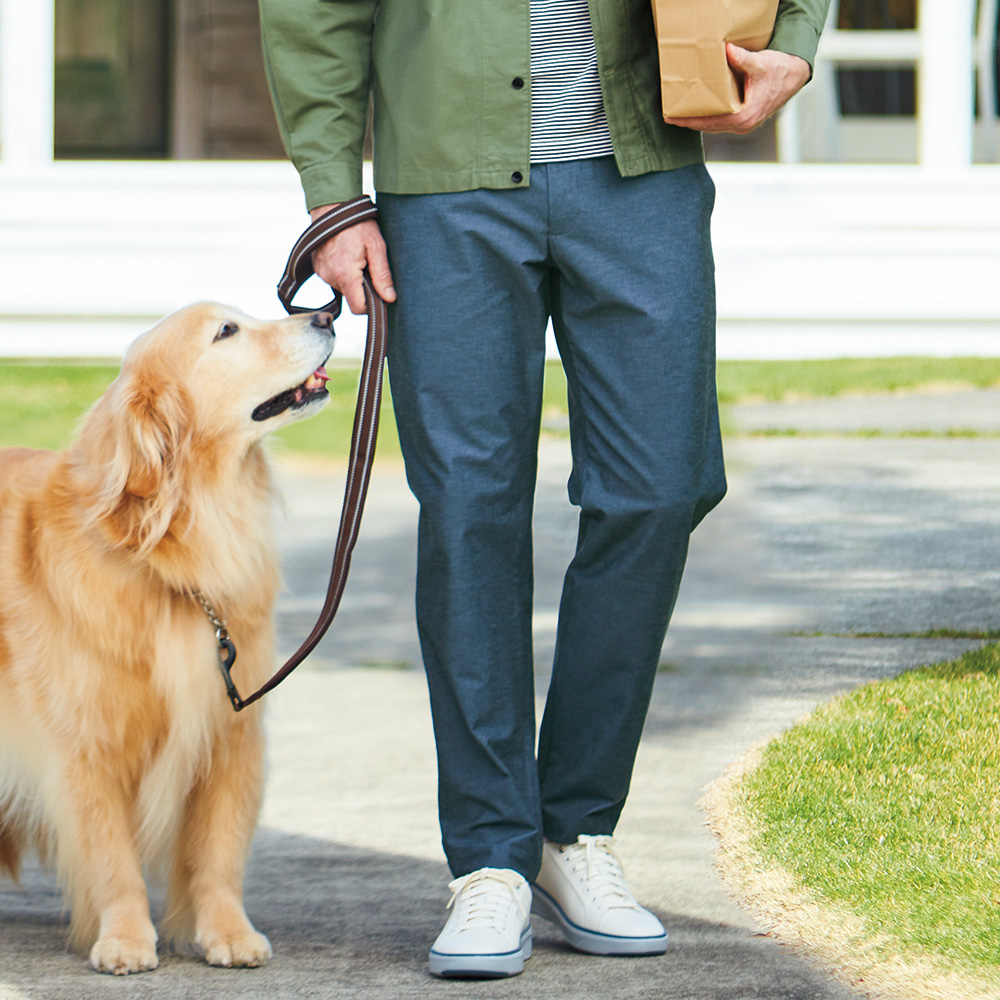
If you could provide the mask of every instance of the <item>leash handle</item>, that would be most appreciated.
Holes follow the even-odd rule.
[[[366,194],[337,206],[310,224],[294,244],[277,288],[279,300],[289,314],[309,312],[329,312],[335,320],[340,314],[342,305],[342,295],[334,289],[334,298],[326,305],[313,309],[295,306],[292,301],[300,288],[314,274],[311,256],[313,251],[321,244],[332,236],[364,220],[377,217],[377,207]]]
[[[387,338],[387,309],[384,301],[375,290],[367,268],[361,276],[368,317],[367,341],[358,393],[344,500],[326,597],[318,619],[308,637],[282,667],[258,690],[245,699],[234,693],[235,688],[229,692],[234,709],[238,712],[259,699],[278,685],[309,655],[325,634],[338,610],[345,586],[365,501],[376,444]],[[278,288],[279,299],[288,313],[322,311],[340,315],[341,295],[337,293],[332,301],[318,311],[292,306],[292,300],[301,286],[313,274],[312,251],[331,236],[363,220],[376,217],[378,209],[366,195],[333,209],[311,224],[298,239],[291,252]]]

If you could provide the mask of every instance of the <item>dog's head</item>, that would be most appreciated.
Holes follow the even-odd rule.
[[[190,411],[188,421],[192,433],[226,438],[231,447],[253,444],[270,431],[317,412],[327,400],[325,363],[333,350],[332,317],[326,313],[307,314],[264,322],[218,304],[199,304],[173,313],[131,345],[124,359],[120,380],[128,400],[138,413],[163,394],[186,395]]]
[[[95,489],[103,509],[119,527],[116,532],[129,547],[148,550],[157,544],[198,484],[231,476],[253,453],[265,434],[318,412],[327,401],[325,364],[333,349],[332,317],[325,313],[305,314],[274,321],[260,321],[218,304],[200,304],[172,313],[128,348],[120,374],[84,422],[77,446],[78,464],[100,479]]]

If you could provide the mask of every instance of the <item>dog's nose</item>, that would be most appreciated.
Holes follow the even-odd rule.
[[[333,315],[327,312],[318,312],[313,315],[312,320],[312,325],[316,327],[328,330],[332,328],[333,322]]]

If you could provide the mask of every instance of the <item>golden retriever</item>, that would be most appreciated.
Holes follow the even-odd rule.
[[[169,873],[165,930],[175,941],[193,944],[213,966],[257,966],[268,960],[272,948],[245,915],[241,894],[244,866],[262,795],[263,739],[259,704],[236,714],[225,693],[214,627],[193,594],[199,591],[225,620],[238,651],[233,678],[246,697],[274,670],[272,608],[280,578],[272,525],[274,490],[261,440],[272,430],[317,412],[327,400],[325,363],[333,347],[332,318],[324,312],[264,323],[216,304],[199,304],[170,315],[129,347],[119,376],[84,419],[75,442],[64,452],[0,448],[0,870],[17,876],[20,856],[33,847],[43,860],[55,860],[71,909],[71,939],[100,971],[124,974],[157,967],[157,936],[149,912],[143,867]]]

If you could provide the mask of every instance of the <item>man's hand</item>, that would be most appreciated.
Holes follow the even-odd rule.
[[[368,266],[375,291],[387,302],[396,301],[396,295],[388,262],[385,244],[376,220],[368,219],[343,230],[321,244],[311,255],[315,273],[337,291],[343,294],[353,314],[364,314],[366,309],[361,277],[363,269]],[[312,209],[310,214],[313,221],[336,206],[328,205]]]
[[[743,80],[744,106],[736,113],[694,118],[666,118],[666,123],[703,132],[722,132],[746,134],[762,124],[777,111],[808,82],[810,74],[809,64],[803,58],[772,50],[754,52],[727,42],[727,58],[731,67]]]

